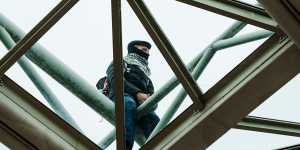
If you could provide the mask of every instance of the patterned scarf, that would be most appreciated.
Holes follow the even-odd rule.
[[[149,67],[148,66],[148,60],[146,60],[146,59],[142,57],[137,54],[133,53],[129,53],[128,55],[124,57],[124,60],[127,64],[136,65],[149,77],[151,75],[151,71]]]

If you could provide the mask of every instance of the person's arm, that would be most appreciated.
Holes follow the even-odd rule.
[[[154,92],[154,87],[152,82],[149,78],[149,85],[148,83],[147,87],[149,94],[150,97]],[[153,111],[157,109],[158,105],[159,104],[155,104],[152,108],[151,110]]]
[[[152,95],[154,92],[154,87],[152,82],[149,78],[149,82],[147,86],[147,89],[149,93],[149,95]]]
[[[124,92],[129,94],[132,95],[136,96],[137,94],[137,93],[141,92],[141,90],[131,83],[129,82],[124,78],[123,81],[124,79]],[[106,72],[108,81],[110,82],[111,88],[114,88],[114,77],[113,68],[113,64],[110,64],[110,65],[107,70]]]

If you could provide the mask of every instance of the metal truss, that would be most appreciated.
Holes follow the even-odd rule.
[[[3,75],[20,57],[25,54],[28,49],[39,39],[65,14],[79,1],[77,0],[63,0],[53,9],[27,34],[26,35],[19,43],[0,60],[0,75]]]
[[[249,113],[288,81],[294,77],[298,73],[300,68],[299,55],[298,49],[292,42],[287,39],[282,41],[279,35],[274,35],[274,36],[257,49],[254,53],[245,60],[231,72],[228,74],[204,95],[205,100],[207,100],[207,107],[202,111],[197,111],[196,106],[192,105],[183,113],[172,122],[170,123],[169,127],[164,129],[156,136],[145,145],[141,149],[181,149],[189,145],[189,149],[205,149],[227,131],[235,126],[237,122]],[[292,65],[290,67],[283,67]]]
[[[266,9],[274,19],[274,20],[280,24],[280,26],[285,33],[292,39],[293,39],[296,44],[300,47],[300,35],[296,32],[294,31],[298,31],[300,28],[299,24],[300,22],[300,13],[299,15],[300,7],[299,9],[300,4],[299,1],[295,0],[287,0],[273,1],[263,0],[259,0],[260,3],[263,4]]]
[[[184,86],[147,141],[142,135],[137,133],[136,141],[141,145],[141,149],[183,149],[187,147],[191,149],[205,149],[231,128],[243,129],[248,130],[294,136],[299,136],[300,130],[299,123],[247,116],[250,112],[291,79],[299,72],[300,60],[299,50],[290,39],[286,37],[273,19],[262,8],[246,4],[238,1],[218,0],[176,0],[184,3],[238,20],[233,25],[210,44],[186,66],[142,0],[127,0],[131,7],[159,49],[176,76],[173,77],[137,109],[137,117],[149,112],[153,106],[161,100],[180,83]],[[122,61],[122,41],[121,0],[111,0],[112,12],[113,55],[116,89],[116,101],[115,105],[106,97],[86,82],[82,78],[56,58],[36,41],[44,35],[78,0],[63,0],[26,35],[16,25],[0,14],[0,39],[10,51],[0,60],[0,72],[2,76],[0,91],[1,114],[7,114],[14,119],[0,116],[0,133],[6,136],[0,138],[6,144],[13,148],[24,147],[31,149],[99,149],[97,146],[59,118],[20,87],[3,74],[17,61],[27,73],[56,112],[69,123],[79,130],[79,128],[48,88],[30,66],[20,57],[24,55],[80,99],[115,126],[117,132],[113,131],[98,144],[103,150],[117,138],[117,149],[124,149],[125,145],[124,132],[124,115]],[[202,93],[196,81],[214,55],[220,50],[237,45],[269,37],[271,37],[206,93]],[[195,102],[172,122],[168,124],[187,94]],[[247,25],[251,24],[268,30],[238,36],[234,36]],[[21,127],[15,123],[21,123],[26,125]],[[37,132],[31,131],[38,128]],[[38,79],[38,83],[33,81]]]
[[[42,149],[46,150],[61,149],[68,149],[73,150],[77,149],[88,150],[96,150],[100,148],[89,140],[79,132],[73,128],[67,123],[56,115],[49,109],[19,86],[6,76],[5,75],[1,77],[0,96],[0,110],[1,114],[0,125],[1,141],[5,144],[12,149]]]

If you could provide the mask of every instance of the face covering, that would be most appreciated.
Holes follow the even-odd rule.
[[[144,58],[147,60],[148,60],[149,56],[150,55],[137,48],[133,46],[133,47],[130,48],[128,52],[131,53],[135,53]]]

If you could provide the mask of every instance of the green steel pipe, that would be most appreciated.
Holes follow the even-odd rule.
[[[112,143],[113,143],[116,138],[116,130],[115,129],[113,130],[104,138],[97,144],[101,149],[105,149]]]
[[[247,24],[243,22],[237,21],[236,22],[232,24],[229,28],[216,38],[213,43],[219,40],[223,40],[226,39],[231,38],[242,30]]]
[[[179,85],[179,82],[176,77],[173,77],[157,91],[146,101],[140,106],[138,108],[137,112],[138,117],[139,117],[152,110],[150,109],[155,105],[161,100],[171,91],[178,85]],[[187,67],[190,72],[194,72],[195,76],[199,76],[200,75],[197,75],[201,73],[208,62],[209,61],[206,62],[204,61],[208,59],[202,59],[203,54],[209,56],[211,52],[210,53],[211,48],[210,45],[193,59],[188,65]],[[246,24],[242,22],[237,21],[237,22],[233,24],[230,28],[220,35],[215,41],[222,39],[230,38],[236,34],[246,26]],[[106,143],[106,145],[110,145],[113,141],[107,141],[113,138],[111,134],[99,143]],[[186,95],[186,93],[184,90],[183,94],[176,96],[178,97],[178,101],[180,101],[180,99],[184,99]],[[175,102],[172,104],[176,105],[180,105],[181,103],[182,102],[177,102],[176,104]],[[196,71],[192,71],[196,68],[201,68],[199,67],[203,68],[201,72],[201,69],[196,69]],[[162,118],[160,122],[164,119]],[[179,98],[179,97],[183,97],[184,98]],[[196,78],[193,76],[192,74],[193,78]],[[177,109],[175,110],[174,108],[175,112]]]
[[[60,102],[55,95],[43,80],[35,70],[33,67],[26,58],[27,57],[21,57],[18,61],[18,63],[26,74],[34,84],[36,86],[39,91],[47,101],[52,108],[56,113],[79,131],[83,133],[82,131],[71,116],[63,106]],[[0,26],[0,38],[7,49],[11,49],[12,47],[16,45],[12,38],[11,38],[9,34],[4,28]]]
[[[216,42],[212,45],[212,48],[216,50],[221,50],[226,48],[231,47],[242,44],[249,42],[258,40],[263,39],[272,35],[273,33],[274,32],[266,31],[255,31],[255,32],[242,35],[228,39],[222,40],[220,40]]]
[[[270,133],[274,134],[283,135],[289,136],[300,137],[300,123],[298,122],[293,122],[281,120],[266,118],[259,117],[253,116],[247,116],[241,120],[234,128],[258,132]]]
[[[115,119],[114,106],[113,102],[108,98],[97,90],[94,86],[92,86],[72,70],[65,65],[61,61],[56,58],[50,53],[46,51],[39,45],[34,45],[31,50],[26,53],[26,55],[29,59],[40,67],[52,77],[71,92],[79,98],[111,123],[114,124]]]
[[[216,52],[216,50],[212,48],[212,45],[218,41],[226,38],[227,39],[232,37],[235,35],[246,26],[246,24],[238,21],[239,22],[236,22],[231,26],[222,34],[209,45],[205,48],[203,57],[201,59],[198,63],[194,70],[192,72],[192,77],[196,80],[198,79],[212,58]],[[175,114],[178,109],[187,95],[187,94],[184,89],[181,89],[177,95],[175,99],[170,106],[163,117],[162,117],[160,121],[152,132],[148,139],[146,140],[149,140],[165,127]]]
[[[110,123],[114,124],[115,119],[114,106],[113,102],[104,95],[100,93],[97,89],[92,86],[68,67],[62,62],[40,45],[36,44],[31,47],[31,49],[24,55],[28,58],[62,85],[71,92],[88,105],[99,114],[109,121]],[[4,27],[9,32],[13,39],[13,40],[18,41],[24,37],[24,32],[20,29],[17,26],[7,19],[4,15],[0,14],[0,25]]]

